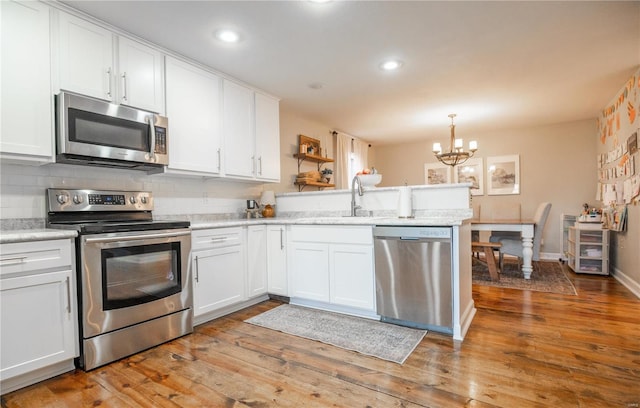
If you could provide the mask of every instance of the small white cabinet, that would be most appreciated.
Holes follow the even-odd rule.
[[[32,242],[0,244],[0,321],[2,326],[0,332],[0,379],[2,383],[2,392],[8,392],[73,369],[73,359],[78,356],[77,315],[73,253],[73,241],[69,239]]]
[[[281,296],[289,296],[287,273],[287,262],[286,229],[284,225],[270,225],[267,225],[267,262],[268,284],[268,293]]]
[[[221,79],[217,76],[198,67],[167,56],[166,61],[166,97],[167,115],[169,119],[169,169],[177,171],[204,175],[221,173],[221,105],[220,101],[221,93],[220,85]]]
[[[266,181],[280,181],[279,104],[278,100],[256,92],[246,87],[225,79],[223,83],[223,147],[224,172],[225,176]]]
[[[256,177],[262,180],[280,182],[280,138],[279,115],[279,101],[271,97],[255,92],[255,149],[256,171]]]
[[[0,24],[2,54],[0,87],[1,91],[0,152],[2,159],[36,164],[52,162],[54,149],[53,120],[53,106],[51,76],[50,35],[50,9],[46,4],[37,2],[0,1],[1,26]]]
[[[241,301],[245,299],[245,251],[246,245],[242,228],[238,227],[213,229],[192,231],[192,257],[194,301],[194,318],[204,314]]]
[[[253,130],[253,94],[250,89],[225,79],[223,83],[223,125],[224,147],[224,167],[226,176],[253,177],[255,168],[254,157],[255,144]]]
[[[164,86],[162,53],[143,44],[115,34],[108,30],[90,22],[63,12],[59,11],[58,29],[59,88],[65,90],[113,102],[159,113],[164,113]]]
[[[573,227],[569,227],[568,232],[568,265],[577,273],[581,273],[605,275],[609,275],[609,230],[599,228],[597,229],[586,229]]]
[[[371,226],[294,225],[290,227],[289,236],[288,274],[291,285],[290,295],[294,303],[299,299],[320,302],[329,308],[336,306],[340,310],[371,315],[375,309],[375,282],[373,262],[373,241]]]
[[[247,296],[250,298],[266,294],[268,289],[267,260],[267,227],[264,225],[247,226]]]

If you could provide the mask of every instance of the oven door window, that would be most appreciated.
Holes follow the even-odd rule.
[[[164,298],[181,291],[180,248],[180,242],[167,243],[108,249],[102,249],[103,309],[108,310],[117,309],[145,303]]]

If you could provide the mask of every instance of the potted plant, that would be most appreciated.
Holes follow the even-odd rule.
[[[322,177],[324,182],[329,183],[333,172],[333,170],[328,168],[326,168],[321,171]]]

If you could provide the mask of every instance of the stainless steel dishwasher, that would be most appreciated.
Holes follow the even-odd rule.
[[[373,228],[374,242],[377,313],[382,321],[407,326],[432,330],[452,334],[453,330],[452,279],[452,227],[443,227],[377,226]]]

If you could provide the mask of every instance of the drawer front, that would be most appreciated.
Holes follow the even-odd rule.
[[[220,248],[232,246],[242,245],[243,241],[243,231],[242,227],[234,227],[230,228],[221,228],[217,229],[195,230],[192,231],[192,250],[208,249],[215,248]]]
[[[314,242],[337,243],[360,244],[368,245],[373,243],[373,235],[371,226],[340,226],[308,225],[293,225],[290,230],[291,234],[291,240],[295,242]]]
[[[45,269],[52,269],[69,268],[72,264],[72,240],[68,239],[61,240],[35,241],[30,242],[10,243],[0,245],[0,277],[5,277],[9,275]]]

